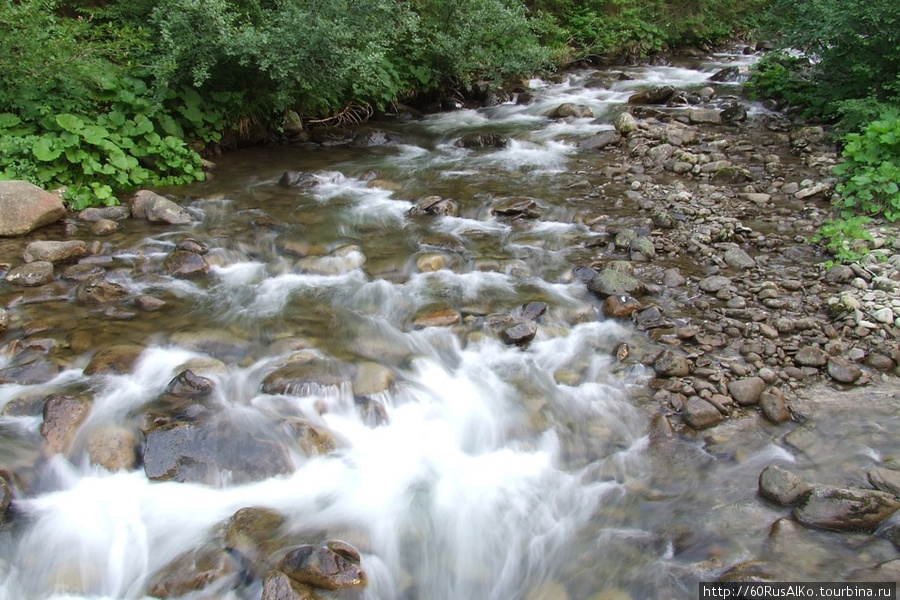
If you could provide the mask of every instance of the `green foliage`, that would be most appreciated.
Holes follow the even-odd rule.
[[[865,122],[856,111],[867,103],[885,103],[900,106],[900,3],[892,0],[775,0],[772,7],[768,27],[772,34],[782,37],[784,48],[800,53],[811,61],[799,76],[811,83],[796,94],[792,102],[819,116],[832,120],[847,116],[853,121],[842,124],[846,131]],[[800,63],[783,64],[787,68],[795,72]]]
[[[900,218],[900,113],[891,112],[883,115],[881,119],[871,122],[861,134],[853,133],[847,134],[844,139],[843,161],[834,168],[834,173],[844,179],[836,188],[841,197],[838,208],[843,216],[858,214],[881,216],[892,222]]]
[[[143,185],[167,185],[184,183],[203,179],[199,155],[189,149],[180,138],[160,135],[154,122],[141,114],[128,119],[123,113],[112,111],[95,119],[64,113],[43,118],[37,126],[26,124],[11,113],[0,114],[0,158],[4,167],[0,174],[3,179],[22,178],[45,187],[68,186],[66,197],[74,211],[88,206],[117,204],[113,190],[131,189]]]
[[[824,243],[829,252],[835,257],[835,261],[830,261],[829,266],[835,263],[847,263],[856,262],[868,255],[869,249],[867,242],[873,239],[871,235],[864,226],[872,220],[864,216],[851,216],[851,217],[828,220],[820,228],[812,239],[813,242]]]
[[[750,97],[755,99],[770,98],[785,102],[792,106],[801,108],[808,112],[819,113],[822,109],[822,100],[815,95],[816,84],[809,59],[780,53],[773,53],[764,57],[752,67],[751,76],[745,87]]]

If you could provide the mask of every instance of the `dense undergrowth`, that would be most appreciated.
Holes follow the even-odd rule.
[[[771,54],[758,63],[748,86],[757,97],[777,99],[805,117],[831,123],[842,152],[843,161],[834,169],[840,180],[836,187],[835,216],[818,232],[818,239],[826,244],[838,260],[849,261],[860,259],[867,251],[865,241],[871,237],[866,227],[875,218],[893,223],[900,220],[900,57],[900,4],[894,0],[774,0],[767,24],[769,36],[780,41],[781,51]]]
[[[275,132],[287,122],[295,124],[342,114],[366,114],[439,91],[465,94],[477,80],[492,85],[580,60],[642,57],[677,45],[715,43],[755,27],[762,7],[771,0],[287,0],[16,0],[0,3],[0,178],[22,178],[48,188],[68,185],[67,199],[73,208],[116,202],[116,193],[147,184],[178,184],[202,178],[200,152],[255,128]]]

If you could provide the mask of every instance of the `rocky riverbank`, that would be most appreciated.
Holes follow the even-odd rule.
[[[579,149],[556,182],[562,198],[492,197],[481,221],[471,199],[424,195],[391,201],[403,209],[399,220],[415,226],[457,216],[507,232],[525,231],[544,220],[577,230],[555,254],[569,259],[562,285],[577,285],[589,305],[554,311],[550,301],[521,298],[519,308],[498,310],[482,299],[448,293],[389,324],[404,335],[438,329],[452,331],[461,346],[491,339],[514,351],[587,322],[620,322],[616,340],[596,340],[597,349],[631,385],[631,401],[646,414],[652,451],[699,441],[710,452],[762,420],[772,424],[771,437],[801,451],[809,447],[820,396],[858,404],[862,413],[872,389],[896,403],[900,339],[900,244],[892,227],[875,228],[871,254],[859,264],[828,266],[829,257],[810,240],[828,215],[836,152],[823,129],[794,121],[717,89],[656,86],[634,94],[615,119],[590,136],[573,134],[563,142]],[[287,476],[307,457],[334,455],[346,443],[318,418],[347,404],[369,428],[390,423],[387,401],[420,349],[405,341],[394,347],[359,336],[348,350],[329,356],[316,345],[342,325],[334,309],[260,325],[256,340],[236,327],[193,329],[194,299],[239,265],[271,271],[290,290],[291,277],[350,278],[353,286],[371,279],[403,285],[426,274],[468,272],[528,280],[530,266],[490,247],[471,262],[466,244],[489,236],[488,229],[458,236],[429,231],[399,260],[381,267],[352,231],[330,246],[282,235],[284,224],[265,213],[265,202],[242,209],[241,219],[205,230],[212,217],[199,202],[142,191],[124,205],[64,215],[58,198],[27,186],[1,183],[0,198],[19,206],[27,193],[29,211],[0,211],[0,230],[21,236],[4,239],[0,326],[6,335],[0,381],[14,391],[2,407],[3,418],[39,421],[37,442],[29,437],[0,467],[0,518],[15,514],[15,495],[40,490],[40,471],[57,453],[113,471],[142,469],[149,479],[207,485],[240,484]],[[163,598],[255,582],[265,600],[305,597],[338,587],[358,588],[365,580],[358,551],[327,532],[284,532],[283,514],[256,506],[223,515],[211,539],[162,567],[146,584],[152,594]],[[774,467],[762,471],[760,494],[787,508],[770,544],[803,537],[793,527],[877,533],[897,544],[896,526],[884,522],[898,507],[895,463],[883,455],[843,481],[812,479]],[[133,374],[149,347],[167,343],[194,353],[158,374],[154,394],[129,407],[123,424],[90,422],[99,378]],[[299,197],[347,180],[339,172],[289,172],[258,185],[274,192],[266,201],[288,203],[290,218],[305,226],[323,226],[324,201],[295,211]],[[328,128],[299,141],[312,153],[327,148],[396,148],[404,134],[375,124],[358,129]],[[258,401],[266,419],[246,422],[224,416],[220,375],[257,366],[250,383],[228,382],[228,393]],[[773,564],[708,565],[705,575],[729,579],[789,577]],[[488,153],[514,144],[502,131],[460,135],[451,146],[461,152]],[[593,118],[592,107],[569,102],[550,107],[541,118],[561,126]],[[538,429],[558,417],[540,394],[528,391],[521,402]],[[403,186],[374,169],[356,179],[363,189],[402,196]],[[586,433],[582,459],[604,444],[627,446],[607,423]],[[566,365],[550,373],[558,386],[575,389],[593,375],[586,366]],[[574,74],[600,90],[632,75],[625,70]],[[295,408],[288,398],[320,395],[310,416]],[[523,88],[509,98],[527,106],[534,98]],[[351,311],[372,315],[380,296]],[[736,68],[715,74],[719,81],[742,77]],[[54,379],[67,372],[84,373],[74,384]],[[153,328],[160,318],[172,318],[164,333]],[[365,533],[355,532],[353,542],[367,550]]]

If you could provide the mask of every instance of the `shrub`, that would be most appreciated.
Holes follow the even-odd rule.
[[[900,114],[896,111],[885,114],[879,119],[870,123],[862,133],[848,133],[844,139],[843,161],[834,168],[835,174],[844,178],[836,188],[841,198],[837,207],[845,218],[859,213],[870,216],[883,216],[892,222],[900,218]]]

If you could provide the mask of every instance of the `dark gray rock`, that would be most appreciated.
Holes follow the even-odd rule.
[[[446,199],[439,196],[428,196],[418,203],[417,205],[410,209],[409,214],[425,214],[439,216],[456,216],[458,213],[458,207],[452,200]]]
[[[738,82],[741,78],[740,68],[736,66],[729,66],[721,69],[709,77],[709,81],[722,82]]]
[[[671,86],[661,86],[639,92],[632,95],[628,98],[628,104],[646,105],[651,104],[665,104],[676,92],[675,88]]]
[[[758,404],[761,394],[766,390],[766,385],[765,381],[758,377],[750,377],[744,379],[736,380],[728,383],[728,389],[729,393],[736,403],[742,406],[748,406]]]
[[[870,532],[900,507],[900,501],[892,495],[880,491],[824,486],[816,486],[799,497],[794,506],[793,515],[802,524],[832,531],[859,531]]]
[[[745,270],[756,266],[756,261],[740,248],[733,248],[726,251],[724,255],[724,259],[727,265],[737,270]]]
[[[168,423],[147,432],[142,454],[144,469],[148,478],[155,480],[215,484],[226,473],[232,483],[238,484],[262,480],[292,472],[293,464],[286,450],[281,446],[270,432],[256,431],[223,418],[208,421]]]
[[[543,302],[538,301],[534,302],[530,302],[521,308],[521,317],[527,320],[536,321],[549,309],[548,305]]]
[[[469,149],[477,149],[490,148],[499,149],[506,148],[509,144],[509,138],[499,134],[481,133],[483,134],[470,134],[463,137],[456,142],[456,146]]]
[[[31,356],[20,361],[16,361],[13,365],[0,369],[0,384],[13,383],[21,385],[32,385],[46,383],[55,377],[60,371],[60,367],[54,362],[43,358]]]
[[[166,389],[166,393],[181,398],[186,398],[195,399],[207,396],[215,389],[215,383],[211,380],[205,377],[199,376],[189,369],[186,369],[178,374],[175,378],[171,380]]]
[[[6,522],[9,507],[11,503],[13,496],[12,488],[6,478],[2,475],[0,475],[0,527]]]
[[[135,193],[132,204],[132,213],[135,218],[145,219],[151,222],[173,225],[179,225],[191,223],[193,219],[186,210],[173,201],[147,190],[142,190]]]
[[[596,134],[586,139],[579,141],[577,145],[580,149],[589,150],[599,150],[611,146],[617,145],[622,139],[620,134],[614,130],[607,130]]]
[[[310,173],[294,171],[285,171],[277,183],[279,187],[294,189],[306,189],[318,185],[319,181],[315,175]]]
[[[337,386],[350,382],[352,374],[335,361],[315,360],[291,363],[277,369],[265,377],[262,383],[262,391],[267,394],[300,394],[317,388]]]
[[[781,467],[774,465],[769,465],[760,474],[758,482],[760,495],[783,506],[792,505],[800,496],[808,491],[811,487],[795,474]]]
[[[700,289],[709,293],[716,293],[732,285],[731,279],[724,276],[710,276],[700,281],[699,284]]]
[[[534,322],[525,320],[517,320],[509,325],[501,326],[498,330],[498,334],[500,338],[505,344],[510,345],[522,346],[533,340],[537,332],[537,327]]]
[[[105,220],[118,221],[124,220],[131,217],[131,208],[125,205],[118,205],[107,207],[90,207],[85,209],[78,213],[78,219],[89,222],[97,222]]]

